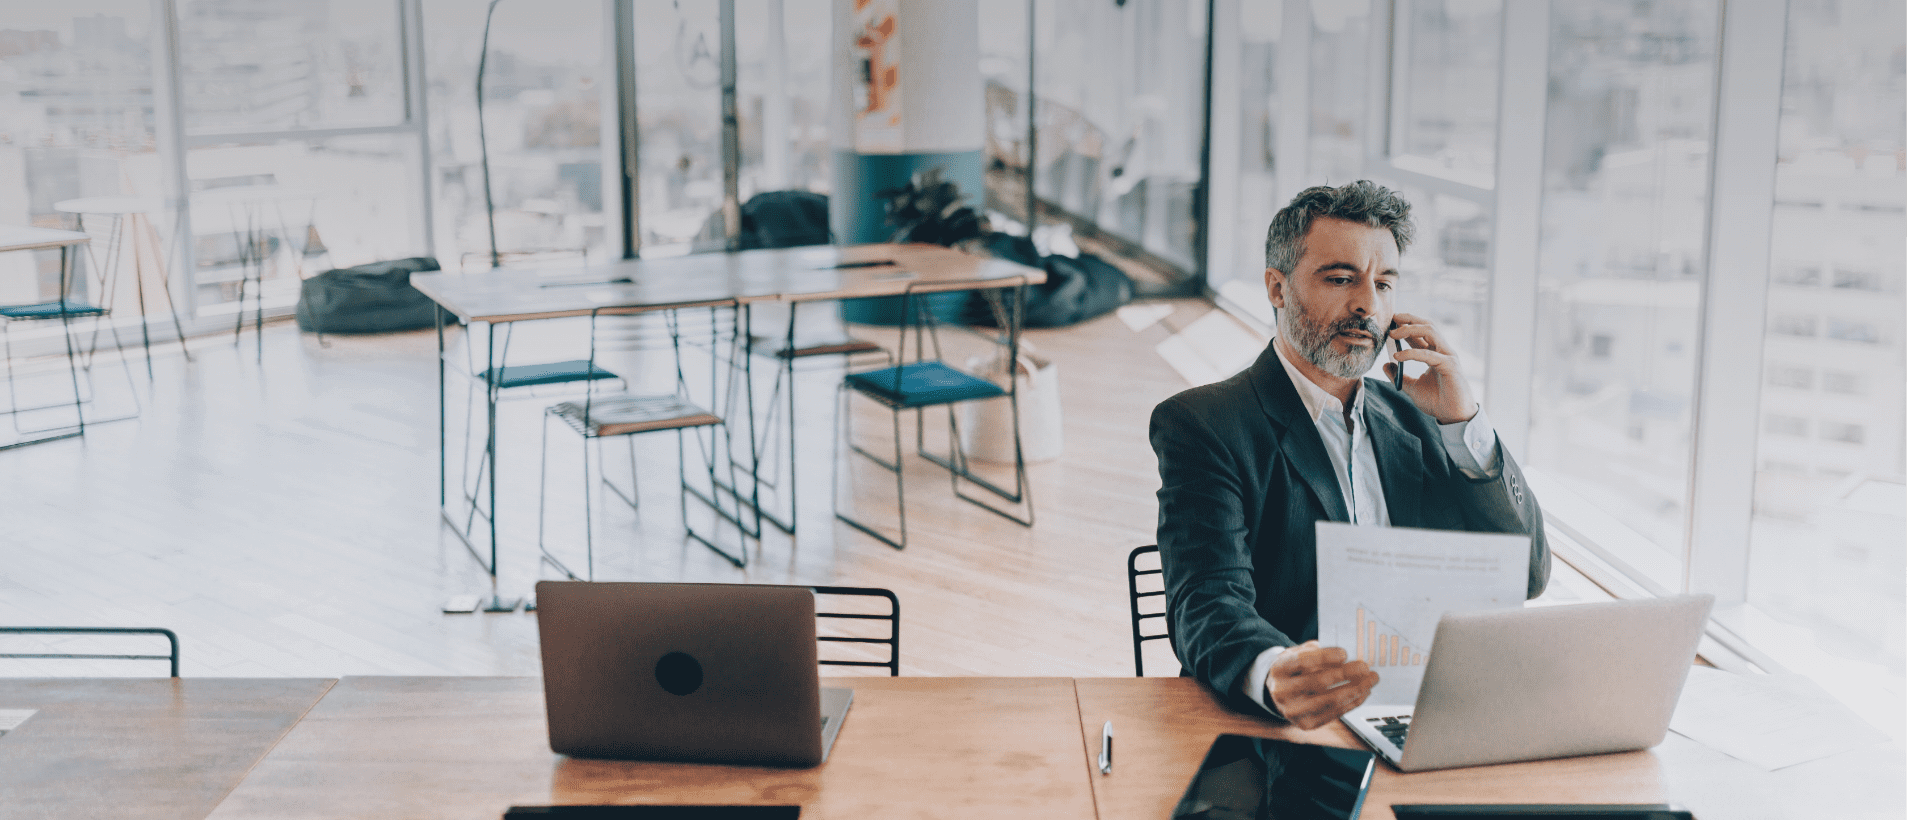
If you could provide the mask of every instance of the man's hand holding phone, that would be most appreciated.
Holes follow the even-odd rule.
[[[1409,397],[1418,408],[1442,424],[1466,421],[1475,415],[1478,405],[1461,371],[1454,352],[1427,319],[1410,314],[1398,313],[1393,316],[1393,322],[1388,337],[1405,346],[1392,353],[1393,362],[1384,366],[1396,386]],[[1424,362],[1430,368],[1418,377],[1403,377],[1401,370],[1403,361]]]
[[[1269,699],[1280,714],[1293,724],[1308,730],[1327,725],[1363,703],[1380,678],[1363,660],[1351,661],[1343,648],[1323,647],[1314,640],[1285,650],[1273,661],[1265,683]]]

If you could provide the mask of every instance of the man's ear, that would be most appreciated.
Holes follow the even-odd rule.
[[[1267,267],[1265,273],[1266,288],[1269,301],[1274,308],[1281,309],[1285,307],[1285,291],[1286,277],[1285,273],[1275,268]]]

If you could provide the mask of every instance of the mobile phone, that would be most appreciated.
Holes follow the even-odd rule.
[[[1406,350],[1402,338],[1390,338],[1395,347],[1391,358],[1395,366],[1391,379],[1394,387],[1401,390],[1403,385],[1403,373],[1404,367],[1403,362],[1396,357],[1395,353],[1400,353]],[[1396,330],[1398,326],[1394,321],[1387,331],[1386,336],[1389,337],[1389,332]]]
[[[1375,755],[1367,751],[1296,743],[1273,739],[1224,734],[1215,739],[1193,780],[1171,816],[1175,820],[1234,818],[1254,820],[1296,820],[1300,818],[1336,818],[1355,820],[1361,811],[1375,768]]]

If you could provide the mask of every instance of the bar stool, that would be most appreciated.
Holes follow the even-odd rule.
[[[130,234],[131,238],[133,287],[140,313],[142,338],[149,378],[153,377],[150,326],[146,295],[149,268],[156,268],[157,277],[183,351],[189,361],[190,354],[185,345],[186,336],[171,289],[166,251],[157,240],[149,215],[164,209],[157,201],[134,197],[86,197],[55,202],[53,210],[74,215],[79,231],[88,232],[88,216],[108,219],[106,242],[102,253],[97,243],[88,244],[88,252],[96,277],[105,284],[99,301],[106,311],[112,311]]]

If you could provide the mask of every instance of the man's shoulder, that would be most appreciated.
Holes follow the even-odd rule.
[[[1188,413],[1201,418],[1212,419],[1260,412],[1260,405],[1250,379],[1250,371],[1246,370],[1218,382],[1189,388],[1171,396],[1155,407],[1154,418],[1170,412]]]

